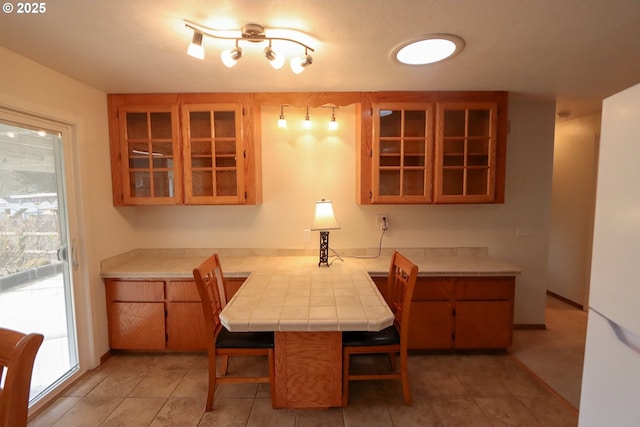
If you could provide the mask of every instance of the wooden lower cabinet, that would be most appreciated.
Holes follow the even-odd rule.
[[[134,280],[106,279],[107,311],[110,346],[112,349],[137,350],[206,351],[206,333],[203,313],[195,282],[191,280]],[[228,281],[230,287],[224,290],[230,299],[245,280],[242,278],[234,278]]]
[[[409,349],[501,349],[511,345],[512,339],[515,281],[515,276],[503,276],[483,277],[418,277],[414,292],[410,316]],[[386,278],[374,277],[374,281],[384,295],[387,282]]]

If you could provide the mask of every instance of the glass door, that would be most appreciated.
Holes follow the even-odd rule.
[[[68,137],[69,128],[55,123],[26,118],[0,110],[0,326],[27,333],[40,332],[45,338],[36,358],[31,385],[30,402],[33,403],[78,370],[78,355],[73,302],[72,269],[76,267],[75,255],[69,230],[63,147],[63,138]]]

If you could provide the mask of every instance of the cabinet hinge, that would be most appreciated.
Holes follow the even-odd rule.
[[[369,199],[372,199],[373,193],[372,195],[372,191],[369,191]]]
[[[246,150],[243,150],[243,156],[246,160],[247,157],[247,153]]]
[[[241,112],[242,116],[245,116],[246,112],[245,107],[242,107],[242,114]]]
[[[369,156],[371,159],[373,156],[373,151],[374,150],[370,149]]]
[[[245,200],[249,199],[248,198],[248,194],[245,190],[244,195]]]
[[[452,340],[455,341],[455,333],[452,333]]]
[[[456,308],[452,309],[452,316],[456,316],[456,309],[454,309]]]
[[[168,342],[169,339],[168,334],[165,333],[165,342]]]

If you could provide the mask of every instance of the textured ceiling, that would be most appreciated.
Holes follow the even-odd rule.
[[[602,99],[640,81],[640,0],[630,0],[264,0],[179,1],[163,0],[54,0],[46,3],[47,12],[37,15],[6,13],[0,14],[0,45],[107,93],[184,92],[233,92],[421,90],[508,90],[517,98],[559,101],[558,110],[570,110],[573,117],[599,110]],[[232,43],[206,39],[206,59],[201,61],[185,55],[192,33],[184,27],[184,18],[218,29],[236,29],[246,23],[299,30],[316,39],[315,63],[298,76],[286,68],[275,71],[261,55],[261,45],[247,46],[245,55],[233,69],[224,68],[219,59],[219,52]],[[467,43],[461,54],[441,63],[422,66],[401,65],[390,58],[390,51],[405,40],[429,33],[455,33]]]

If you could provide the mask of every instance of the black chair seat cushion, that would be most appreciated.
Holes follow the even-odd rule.
[[[224,328],[223,327],[216,337],[216,348],[274,348],[274,332],[231,332]]]
[[[380,331],[375,332],[359,331],[349,331],[343,332],[342,341],[343,339],[343,346],[369,346],[392,345],[400,344],[400,336],[395,326],[392,325]]]

